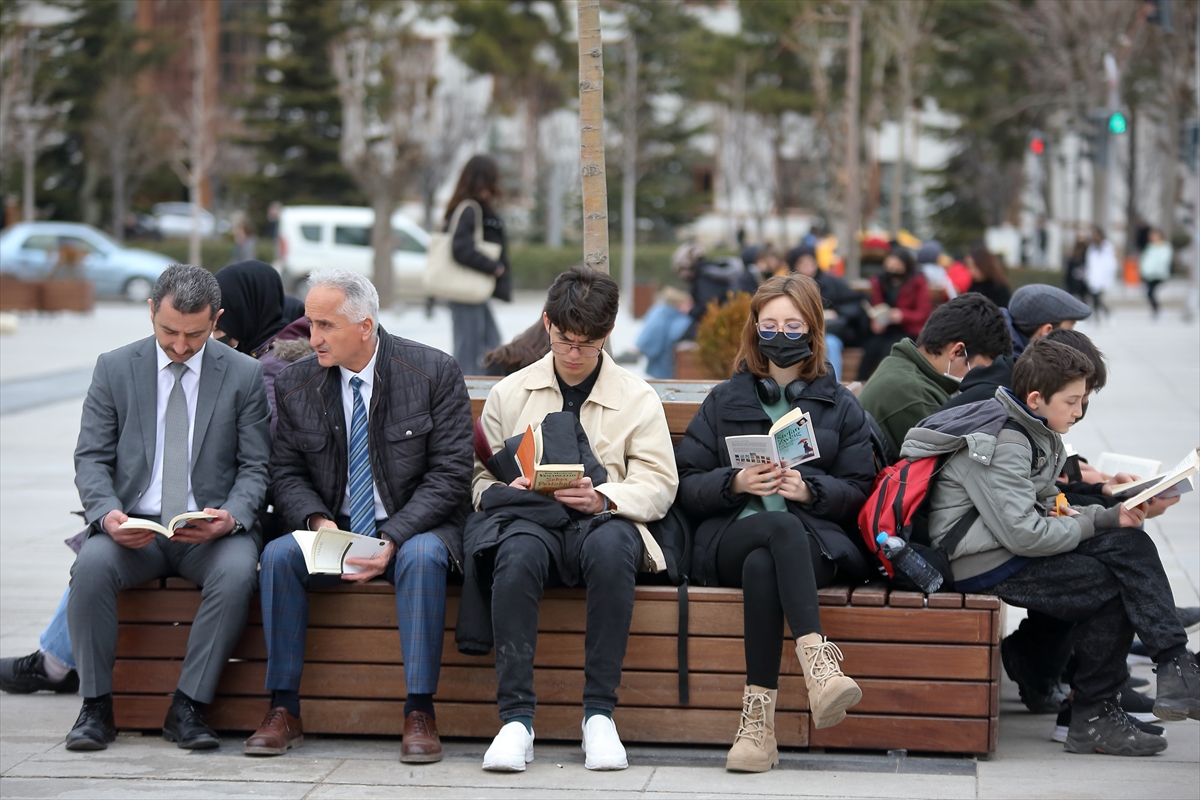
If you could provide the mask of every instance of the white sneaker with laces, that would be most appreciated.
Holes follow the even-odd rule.
[[[512,721],[505,724],[485,753],[482,768],[489,771],[516,772],[526,771],[526,764],[534,760],[533,742],[535,737],[533,732],[527,729],[521,721]]]
[[[614,722],[608,717],[597,713],[582,723],[582,748],[585,753],[585,767],[590,770],[622,770],[628,767],[627,755],[618,735]]]

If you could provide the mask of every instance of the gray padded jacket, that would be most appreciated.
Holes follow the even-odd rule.
[[[972,506],[981,514],[949,556],[955,580],[965,580],[999,568],[1016,556],[1043,557],[1071,551],[1099,530],[1119,527],[1119,509],[1088,505],[1075,508],[1080,514],[1068,517],[1047,516],[1059,491],[1055,483],[1067,456],[1060,436],[1051,431],[1001,386],[992,399],[938,412],[908,431],[900,456],[910,458],[950,455],[936,477],[930,493],[929,536],[934,546]],[[1006,419],[1013,419],[1025,432],[1002,428]],[[1038,453],[1030,451],[1031,441]]]

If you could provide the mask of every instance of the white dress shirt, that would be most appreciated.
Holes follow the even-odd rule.
[[[172,361],[159,345],[156,349],[157,359],[157,379],[155,451],[150,484],[129,513],[134,516],[160,516],[163,467],[162,461],[165,437],[165,420],[169,398],[175,382],[174,373],[168,368]],[[188,423],[188,462],[190,466],[192,451],[200,374],[205,345],[184,364],[187,368],[182,375],[181,382],[187,405]],[[187,503],[189,511],[199,511],[192,489],[189,466]],[[164,525],[169,521],[163,520]]]
[[[378,340],[376,340],[375,349],[370,360],[361,372],[354,373],[344,367],[340,367],[347,447],[348,455],[353,413],[353,393],[349,381],[356,376],[362,380],[359,392],[369,419],[373,386],[374,372],[378,350]],[[373,494],[376,521],[386,519],[387,515],[378,489],[373,470]],[[351,516],[351,505],[349,479],[347,485],[341,510],[342,515]]]

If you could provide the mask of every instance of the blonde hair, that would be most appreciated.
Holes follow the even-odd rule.
[[[786,297],[792,302],[808,326],[812,353],[810,357],[801,363],[799,378],[810,383],[818,377],[826,374],[826,347],[824,339],[824,313],[818,284],[811,278],[796,273],[772,278],[763,283],[751,299],[750,312],[743,329],[740,346],[735,361],[738,371],[748,371],[757,377],[769,376],[769,361],[759,350],[758,316],[762,308],[771,301],[780,297]]]

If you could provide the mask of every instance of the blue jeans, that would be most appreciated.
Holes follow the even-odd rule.
[[[841,381],[843,359],[843,352],[844,346],[842,340],[837,336],[830,334],[826,334],[825,339],[827,350],[827,360],[832,364],[836,380]]]
[[[60,601],[48,625],[41,635],[39,641],[39,646],[42,651],[51,655],[72,669],[76,669],[69,633],[67,618],[67,610],[70,588],[68,587],[64,592]]]
[[[449,551],[439,537],[432,533],[422,533],[412,537],[401,546],[382,577],[395,585],[397,613],[406,685],[408,694],[434,694],[437,689],[445,630],[446,577],[450,562]],[[271,690],[299,691],[304,660],[308,619],[308,589],[344,584],[340,576],[309,575],[303,556],[294,538],[288,535],[270,542],[262,552],[260,578],[263,625],[268,651],[266,689]]]

